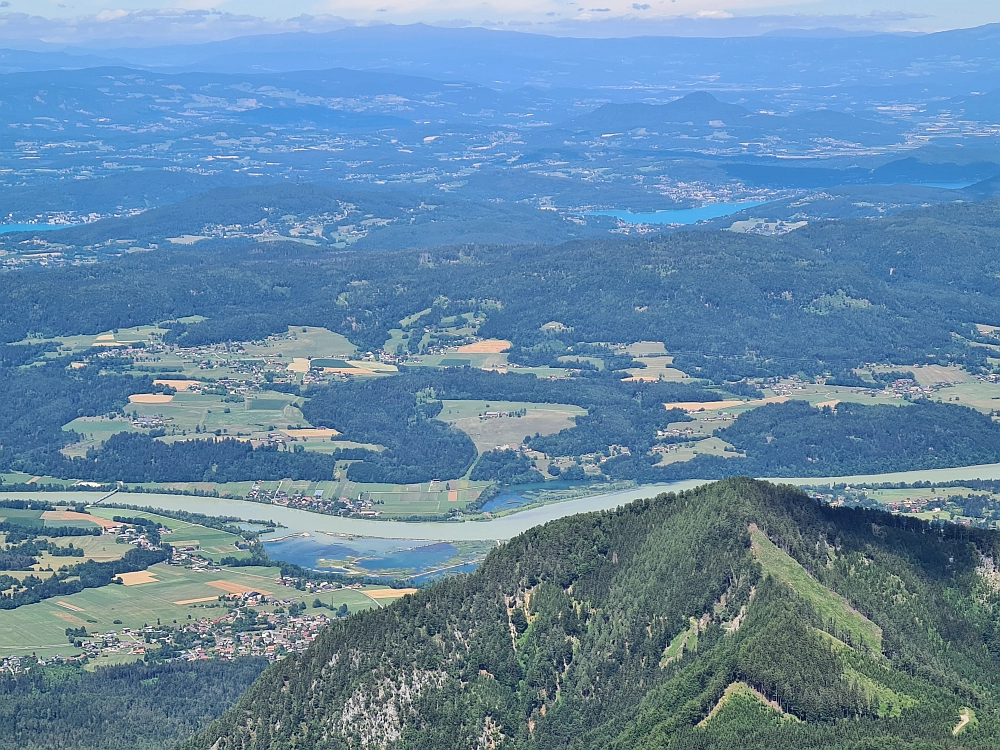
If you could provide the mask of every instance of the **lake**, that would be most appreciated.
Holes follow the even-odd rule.
[[[673,224],[686,225],[731,215],[756,206],[762,205],[766,201],[746,201],[733,203],[712,203],[696,208],[664,210],[644,213],[635,213],[625,210],[592,211],[585,214],[595,216],[609,216],[617,218],[630,224],[649,224],[668,225]]]
[[[39,232],[60,230],[78,226],[78,224],[0,224],[0,234],[22,232]]]
[[[271,558],[314,569],[323,569],[329,566],[320,564],[320,560],[340,560],[364,558],[356,564],[375,576],[389,574],[393,571],[408,571],[419,574],[441,566],[456,554],[457,549],[448,542],[416,543],[412,540],[365,537],[346,537],[315,533],[309,536],[287,536],[288,530],[281,530],[282,538],[263,542]]]

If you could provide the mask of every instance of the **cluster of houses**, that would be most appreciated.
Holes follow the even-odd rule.
[[[261,487],[260,483],[255,483],[246,496],[247,501],[278,505],[330,515],[359,515],[365,517],[378,517],[381,513],[374,509],[375,502],[371,498],[325,497],[323,490],[316,490],[312,495],[296,492],[291,494],[279,489],[271,492]]]
[[[229,659],[246,656],[262,657],[275,661],[290,653],[303,652],[335,615],[323,613],[305,614],[296,600],[275,598],[255,592],[220,596],[221,603],[226,609],[226,613],[214,618],[205,617],[175,625],[149,625],[137,629],[122,627],[118,630],[92,633],[75,641],[83,653],[70,656],[59,654],[45,657],[31,656],[12,656],[0,659],[0,667],[12,674],[23,672],[35,665],[62,664],[126,656],[143,657],[165,647],[177,651],[171,660]],[[272,606],[273,611],[258,611],[253,607]],[[325,591],[324,586],[309,590]]]
[[[292,576],[284,576],[276,579],[276,582],[280,585],[294,588],[311,593],[328,593],[344,588],[361,589],[362,585],[359,583],[344,585],[323,580],[319,580],[300,578]]]
[[[303,652],[315,638],[323,627],[329,623],[330,617],[324,614],[306,615],[266,614],[263,629],[240,632],[233,632],[232,625],[238,615],[231,613],[224,618],[212,621],[202,620],[184,629],[198,634],[199,640],[189,648],[182,651],[179,658],[185,660],[210,659],[214,658],[229,659],[246,656],[262,657],[275,661],[290,653]]]
[[[129,544],[145,549],[159,549],[158,545],[149,539],[147,527],[127,524],[128,523],[114,523],[104,527],[102,531],[104,535],[114,536],[117,543]],[[172,534],[171,530],[160,525],[157,532],[162,536]]]

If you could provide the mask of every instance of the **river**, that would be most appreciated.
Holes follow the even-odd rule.
[[[649,485],[533,507],[498,518],[457,522],[413,522],[369,520],[318,514],[283,506],[265,505],[230,499],[151,493],[117,493],[111,502],[148,507],[244,518],[263,518],[283,524],[285,528],[263,538],[267,540],[300,533],[362,536],[372,538],[439,541],[461,541],[506,540],[538,525],[573,514],[615,508],[637,499],[656,495],[662,492],[690,489],[715,480],[688,480],[677,482]],[[836,483],[929,482],[936,483],[972,479],[1000,479],[1000,463],[977,466],[842,477],[810,478],[772,478],[767,481],[799,485],[827,485]],[[93,502],[97,496],[90,492],[2,493],[1,498],[33,498],[59,502]]]

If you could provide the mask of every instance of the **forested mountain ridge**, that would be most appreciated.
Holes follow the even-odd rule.
[[[996,747],[1000,694],[1000,599],[992,564],[1000,553],[1000,535],[955,527],[942,527],[880,513],[821,506],[796,489],[736,478],[679,494],[663,495],[613,511],[570,517],[530,530],[493,552],[474,575],[446,580],[390,606],[331,625],[306,653],[272,666],[229,713],[185,747],[224,750],[270,748],[550,748],[982,748]]]
[[[838,371],[867,362],[940,362],[955,358],[972,365],[985,362],[985,352],[954,337],[976,337],[974,323],[1000,325],[1000,266],[994,253],[1000,234],[997,201],[932,208],[878,221],[853,220],[808,227],[778,238],[759,238],[725,232],[689,232],[652,239],[583,240],[555,246],[459,246],[426,251],[338,252],[277,242],[221,241],[138,254],[91,266],[5,274],[0,280],[0,341],[19,341],[29,334],[64,335],[113,329],[191,315],[207,316],[207,322],[178,327],[171,340],[183,345],[252,340],[286,330],[290,320],[341,332],[363,350],[379,350],[402,318],[447,299],[450,313],[480,308],[488,315],[479,335],[511,339],[519,348],[553,358],[577,341],[662,341],[685,373],[711,379]],[[67,287],[89,303],[83,307],[57,302]],[[541,328],[553,321],[563,324],[559,333]]]

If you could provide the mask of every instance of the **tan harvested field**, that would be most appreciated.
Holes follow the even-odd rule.
[[[327,439],[342,434],[338,431],[331,428],[312,428],[308,429],[286,429],[281,431],[290,437],[307,439],[312,438]]]
[[[159,579],[147,570],[142,571],[122,573],[117,576],[122,579],[123,586],[132,586],[159,582]]]
[[[84,612],[85,610],[81,608],[66,602],[62,601],[57,601],[56,604],[67,609],[77,612]]]
[[[836,399],[816,403],[812,404],[817,408],[822,408],[826,407],[835,408],[842,401]]]
[[[120,526],[121,524],[93,515],[71,511],[62,511],[55,510],[51,511],[44,511],[41,516],[43,520],[56,521],[87,521],[105,528]]]
[[[216,588],[231,594],[242,594],[251,592],[255,592],[269,596],[272,592],[256,587],[252,587],[224,580],[209,581],[205,584],[211,587]]]
[[[690,412],[705,411],[714,411],[742,406],[748,403],[741,400],[722,400],[724,401],[704,402],[683,402],[665,403],[664,406],[667,410],[675,409],[679,409]]]
[[[666,409],[681,409],[688,412],[715,411],[740,407],[752,408],[773,403],[783,403],[789,400],[788,396],[774,396],[750,401],[734,400],[728,400],[709,402],[677,402],[664,404]]]
[[[415,588],[388,589],[373,589],[365,591],[368,596],[374,599],[393,599],[400,598],[405,595],[416,593],[419,590]]]
[[[310,368],[310,361],[308,358],[300,357],[295,357],[287,367],[289,371],[297,373],[307,373]]]
[[[57,612],[52,612],[53,615],[60,620],[74,626],[85,626],[86,622],[82,619],[69,613]]]
[[[457,352],[462,353],[494,354],[503,353],[510,349],[512,345],[511,341],[492,339],[486,340],[465,345],[458,347]]]
[[[207,597],[203,597],[191,599],[176,601],[172,603],[179,606],[184,606],[193,604],[209,602],[218,600],[218,596],[211,596]]]
[[[161,394],[134,394],[129,397],[129,403],[142,404],[163,404],[171,402],[173,399],[173,395]]]
[[[155,385],[165,385],[173,388],[178,391],[185,391],[196,386],[203,385],[202,381],[190,380],[158,379],[153,381]]]

